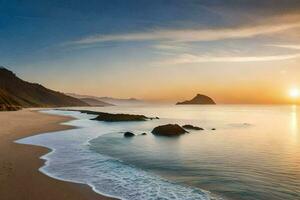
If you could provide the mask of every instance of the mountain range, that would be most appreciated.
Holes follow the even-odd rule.
[[[100,101],[113,105],[122,105],[143,104],[144,102],[144,101],[134,98],[130,98],[124,99],[120,98],[106,97],[100,97],[88,95],[83,95],[72,93],[66,93],[71,96],[82,100],[83,99],[87,98],[96,100]]]
[[[17,110],[22,108],[35,107],[64,107],[87,106],[102,106],[125,105],[141,105],[146,103],[138,99],[132,98],[125,99],[108,97],[99,97],[87,95],[82,95],[71,93],[66,94],[56,91],[47,88],[37,83],[31,83],[23,80],[18,77],[11,71],[3,67],[0,67],[0,111],[7,110]],[[215,104],[213,99],[205,95],[197,94],[194,98],[190,100],[177,103],[177,105],[186,104]]]
[[[46,88],[40,84],[27,82],[19,78],[11,71],[3,67],[0,67],[0,110],[17,110],[23,107],[53,107],[76,106],[89,106],[89,104],[76,98],[66,95],[63,93]]]

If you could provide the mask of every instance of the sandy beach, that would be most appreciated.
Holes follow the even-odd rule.
[[[66,117],[43,114],[36,111],[26,109],[21,111],[11,112],[0,112],[0,191],[1,199],[10,200],[38,200],[42,199],[47,200],[93,200],[112,199],[97,194],[89,187],[85,185],[71,183],[53,179],[39,172],[38,169],[42,166],[44,161],[38,158],[50,151],[46,148],[19,144],[14,143],[15,140],[40,133],[68,129],[73,127],[61,125],[59,124],[70,119],[71,118]]]

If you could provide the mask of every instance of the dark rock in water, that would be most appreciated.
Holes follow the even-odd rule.
[[[130,121],[144,121],[148,120],[157,119],[155,118],[147,117],[143,115],[125,114],[113,114],[109,113],[101,112],[87,110],[83,110],[65,109],[57,109],[55,110],[71,111],[75,111],[87,114],[97,115],[99,115],[95,118],[91,120],[95,120],[109,122],[120,122],[125,121],[123,122]]]
[[[144,135],[142,136],[147,135],[147,133],[143,133],[140,135]]]
[[[131,132],[125,132],[124,135],[124,137],[132,137],[136,135]]]
[[[176,105],[188,105],[192,104],[190,105],[197,104],[216,104],[213,99],[205,95],[199,94],[197,94],[193,99],[181,102],[176,103]]]
[[[159,117],[154,118],[157,119],[159,119]]]
[[[212,128],[211,130],[216,130],[216,128]]]
[[[152,132],[154,135],[163,136],[177,136],[187,133],[187,131],[182,128],[182,127],[177,124],[166,124],[168,125],[164,125],[156,127],[152,130]]]
[[[117,114],[103,113],[99,113],[99,116],[94,119],[94,120],[110,122],[130,121],[147,121],[145,120],[150,119],[143,115],[139,115],[123,114]]]
[[[203,128],[191,125],[185,125],[181,127],[185,128],[183,129],[197,130],[205,130]]]

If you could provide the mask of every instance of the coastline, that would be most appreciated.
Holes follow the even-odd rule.
[[[35,110],[24,109],[19,111],[9,112],[0,112],[0,120],[1,124],[0,129],[0,193],[2,197],[8,200],[21,200],[23,199],[38,200],[42,198],[46,200],[60,199],[69,200],[87,200],[92,199],[99,200],[114,199],[100,195],[93,191],[91,187],[83,184],[78,184],[54,179],[40,172],[38,169],[43,166],[45,161],[39,158],[51,151],[44,147],[33,146],[14,143],[18,139],[35,135],[42,133],[63,130],[72,129],[72,126],[62,125],[61,123],[71,120],[71,117],[59,116],[40,113]]]
[[[50,133],[46,133],[18,140],[14,142],[25,144],[41,146],[51,149],[51,153],[46,154],[41,158],[46,161],[40,171],[49,176],[59,180],[76,183],[83,183],[89,185],[96,192],[102,195],[114,198],[135,199],[161,198],[172,199],[176,196],[179,197],[188,197],[192,199],[208,199],[212,197],[211,193],[200,188],[196,188],[185,186],[135,167],[124,163],[118,159],[97,152],[90,147],[90,141],[109,133],[119,133],[123,132],[129,128],[125,124],[117,127],[109,123],[99,122],[90,119],[94,118],[94,115],[88,115],[77,112],[48,110],[46,113],[62,116],[70,116],[76,119],[63,123],[77,128]],[[161,194],[161,188],[166,191]],[[102,123],[101,127],[98,123]],[[130,126],[130,122],[126,124]]]

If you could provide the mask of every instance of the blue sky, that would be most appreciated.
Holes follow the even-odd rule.
[[[27,80],[40,83],[57,90],[104,96],[129,97],[133,96],[138,98],[171,100],[182,99],[197,93],[206,93],[215,97],[221,102],[244,102],[248,100],[248,95],[259,91],[258,84],[265,90],[281,93],[288,88],[298,86],[300,47],[299,35],[300,31],[300,1],[260,0],[231,1],[211,0],[194,1],[190,0],[156,1],[145,0],[135,1],[102,1],[98,0],[48,1],[0,0],[0,64],[8,67]],[[267,93],[263,98],[256,101],[264,102],[275,96]],[[228,95],[228,91],[233,88],[242,95]],[[275,89],[269,85],[279,84],[283,87]],[[279,94],[275,102],[284,102]]]

